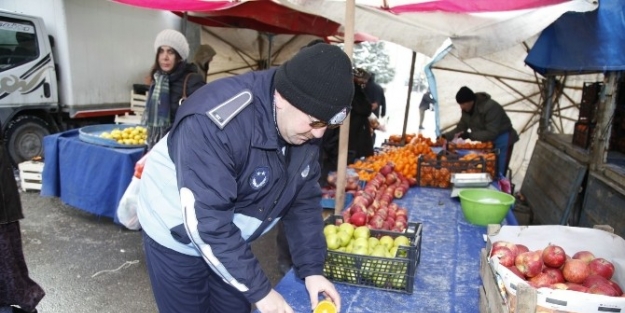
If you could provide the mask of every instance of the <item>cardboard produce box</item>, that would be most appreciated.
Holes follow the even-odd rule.
[[[519,313],[536,312],[625,312],[625,297],[614,297],[584,293],[567,290],[556,290],[548,288],[541,288],[535,289],[499,263],[497,257],[487,260],[486,256],[490,254],[492,243],[502,240],[525,245],[531,250],[537,250],[545,248],[549,243],[561,246],[569,256],[583,250],[591,251],[597,257],[602,257],[614,264],[615,270],[612,279],[624,288],[625,284],[625,240],[611,232],[599,229],[553,225],[545,226],[509,226],[491,225],[488,232],[486,249],[482,253],[482,265],[481,272],[484,288],[481,292],[481,312],[515,312]]]

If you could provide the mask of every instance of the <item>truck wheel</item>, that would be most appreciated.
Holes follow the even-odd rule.
[[[43,156],[43,137],[44,137],[50,134],[50,127],[49,123],[39,117],[26,115],[25,116],[21,116],[9,123],[6,130],[6,142],[8,151],[14,166],[16,166],[20,163],[31,159],[37,156]]]

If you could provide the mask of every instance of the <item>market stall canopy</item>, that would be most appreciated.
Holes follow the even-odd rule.
[[[621,71],[625,69],[625,55],[624,51],[625,43],[625,21],[623,17],[625,13],[625,1],[602,1],[597,10],[583,13],[570,12],[564,14],[557,20],[543,31],[525,59],[525,63],[538,72],[544,75],[558,73],[582,74],[592,72]]]
[[[295,10],[289,5],[267,0],[263,1],[241,1],[237,2],[225,1],[175,0],[113,0],[116,2],[144,8],[171,11],[180,16],[186,13],[189,20],[195,23],[206,26],[251,29],[262,32],[278,34],[305,34],[323,37],[334,35],[339,31],[340,24],[323,17]]]
[[[448,39],[452,40],[453,48],[452,53],[462,59],[486,55],[512,47],[539,33],[565,12],[584,12],[596,9],[598,1],[588,0],[523,0],[507,1],[475,0],[471,1],[461,0],[356,0],[356,6],[354,27],[355,31],[364,31],[380,39],[395,43],[430,56]],[[345,1],[337,0],[291,0],[299,10],[328,18],[341,24],[345,23]]]

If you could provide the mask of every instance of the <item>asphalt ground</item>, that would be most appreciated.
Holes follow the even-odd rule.
[[[25,258],[32,278],[46,291],[46,295],[38,307],[39,313],[127,313],[157,312],[146,268],[140,232],[127,230],[121,226],[116,224],[109,218],[99,217],[64,204],[58,198],[41,197],[37,191],[21,192],[22,203],[25,219],[20,221]],[[282,277],[276,261],[277,250],[275,242],[276,227],[251,245],[252,249],[259,260],[264,271],[274,286]]]

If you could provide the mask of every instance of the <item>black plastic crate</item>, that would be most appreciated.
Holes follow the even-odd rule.
[[[455,173],[481,173],[486,172],[486,160],[484,156],[478,155],[475,159],[469,160],[463,160],[461,156],[442,149],[435,158],[427,157],[423,155],[419,156],[418,160],[416,180],[417,180],[417,186],[424,187],[447,188],[452,188],[451,175]]]
[[[334,282],[339,283],[402,293],[412,294],[413,292],[416,269],[420,261],[422,223],[408,222],[406,231],[402,233],[380,230],[370,230],[371,237],[379,238],[386,235],[396,238],[401,235],[406,236],[410,241],[410,246],[398,246],[396,257],[378,257],[366,255],[360,255],[328,249],[324,272],[324,276]],[[343,220],[342,216],[337,215],[326,218],[326,224],[340,224]]]

